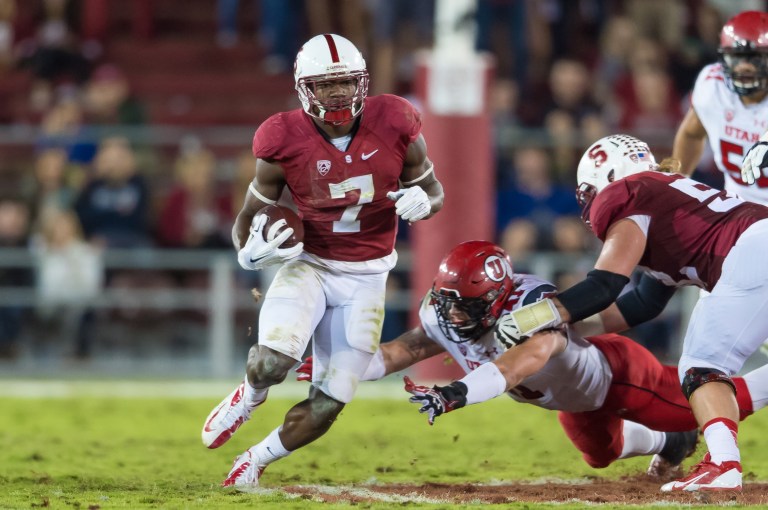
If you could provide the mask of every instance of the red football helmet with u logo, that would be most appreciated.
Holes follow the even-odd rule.
[[[489,241],[469,241],[460,244],[450,251],[442,261],[431,291],[431,304],[435,307],[439,326],[448,339],[458,343],[475,340],[489,329],[494,326],[502,311],[504,304],[514,288],[513,269],[509,257],[503,249]]]
[[[744,11],[731,18],[723,27],[720,37],[720,46],[719,51],[722,62],[727,84],[731,89],[739,95],[746,96],[768,89],[768,13],[757,11]]]

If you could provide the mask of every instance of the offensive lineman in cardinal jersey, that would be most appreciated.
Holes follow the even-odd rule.
[[[605,242],[594,268],[583,281],[552,298],[509,314],[498,329],[512,342],[529,336],[532,332],[589,318],[598,313],[598,331],[619,331],[651,319],[660,313],[678,286],[697,285],[710,293],[696,303],[685,337],[678,371],[682,388],[705,438],[709,452],[688,477],[661,486],[663,491],[742,490],[742,470],[737,440],[739,413],[733,376],[768,337],[768,265],[755,261],[768,250],[768,207],[749,202],[680,175],[661,172],[647,144],[628,135],[612,135],[596,141],[584,154],[577,169],[578,195],[584,217],[597,237]],[[618,297],[637,265],[647,268],[631,298]]]
[[[412,402],[421,404],[431,423],[441,414],[495,397],[505,392],[516,401],[558,411],[562,427],[590,466],[600,469],[621,458],[655,454],[648,473],[665,479],[694,450],[697,437],[696,422],[678,384],[676,367],[662,366],[648,350],[628,338],[613,334],[583,338],[570,327],[539,332],[518,345],[504,345],[501,337],[494,336],[494,326],[510,312],[557,293],[553,285],[532,275],[514,273],[508,255],[499,247],[487,241],[470,241],[458,245],[447,254],[441,263],[431,291],[424,299],[419,312],[420,326],[381,346],[365,374],[364,380],[374,380],[446,351],[468,375],[450,385],[431,388],[416,385],[406,377],[406,390],[413,394]],[[768,367],[733,380],[737,386],[742,419],[765,405],[765,392],[760,400],[759,383],[768,378]],[[311,374],[311,359],[297,369],[306,376]],[[754,404],[750,392],[753,386],[758,388]]]
[[[749,186],[755,179],[742,178],[742,160],[749,150],[768,129],[768,39],[768,13],[757,11],[745,11],[731,18],[722,29],[720,39],[721,62],[704,67],[696,80],[691,99],[691,107],[676,133],[672,157],[680,161],[679,172],[690,177],[701,157],[706,137],[713,153],[717,168],[724,174],[725,190],[750,201],[768,205],[768,176],[759,175],[754,186]]]
[[[206,447],[216,448],[224,444],[266,399],[269,386],[282,382],[313,338],[313,354],[318,364],[309,397],[289,410],[282,425],[237,458],[222,486],[255,486],[267,465],[322,436],[354,394],[361,376],[378,348],[383,319],[386,277],[396,263],[395,240],[398,216],[412,223],[430,217],[442,207],[443,192],[426,152],[419,113],[406,100],[390,95],[367,97],[368,75],[363,57],[351,42],[335,34],[322,34],[307,41],[297,55],[294,69],[296,88],[303,108],[272,116],[259,127],[253,139],[253,152],[257,159],[256,174],[232,231],[241,267],[254,270],[276,263],[282,264],[265,296],[259,318],[258,342],[249,352],[245,380],[209,414],[201,434]],[[289,248],[279,247],[293,232],[289,227],[277,235],[262,233],[267,218],[256,213],[269,204],[275,204],[287,188],[302,218],[305,232],[303,243]]]

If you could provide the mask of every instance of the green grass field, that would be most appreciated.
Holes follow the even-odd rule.
[[[96,395],[0,397],[0,508],[68,508],[77,509],[140,508],[244,508],[249,507],[310,508],[337,508],[341,506],[290,498],[278,491],[265,494],[245,494],[217,487],[227,473],[235,456],[260,440],[282,421],[282,415],[297,399],[274,395],[228,443],[217,450],[205,450],[199,439],[200,428],[209,410],[225,395],[209,396],[108,397],[110,384],[91,383],[101,390]],[[300,484],[421,483],[510,482],[543,478],[572,479],[598,476],[612,478],[644,471],[648,458],[623,460],[604,470],[590,469],[560,430],[556,414],[501,398],[443,416],[431,428],[397,385],[386,386],[396,398],[361,398],[348,405],[330,432],[315,443],[268,467],[261,484],[268,488]],[[768,480],[768,440],[763,432],[768,426],[764,412],[746,421],[740,435],[747,480]],[[518,508],[572,508],[568,505],[527,505]],[[359,508],[382,508],[393,505],[382,503],[362,503]],[[446,505],[412,504],[417,507],[452,508]]]

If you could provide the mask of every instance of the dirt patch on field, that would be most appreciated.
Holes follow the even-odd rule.
[[[604,480],[598,478],[590,481],[569,483],[557,482],[488,485],[470,484],[447,484],[429,483],[421,485],[364,485],[331,487],[325,486],[288,486],[280,488],[285,492],[303,498],[333,503],[338,502],[358,503],[387,501],[391,502],[458,503],[563,502],[578,502],[643,505],[663,502],[694,505],[715,504],[768,505],[768,484],[758,483],[746,483],[742,493],[725,492],[687,493],[663,493],[659,491],[660,483],[646,477],[637,476],[620,480]]]

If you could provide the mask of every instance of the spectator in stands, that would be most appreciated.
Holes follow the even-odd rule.
[[[152,245],[148,220],[149,194],[144,177],[138,173],[134,153],[127,139],[118,137],[104,139],[101,143],[94,162],[95,176],[86,186],[76,203],[76,209],[87,239],[91,241],[98,241],[111,248],[131,248],[146,247]]]
[[[659,134],[675,130],[682,117],[680,97],[676,93],[674,85],[667,71],[668,54],[658,42],[648,39],[641,38],[636,41],[630,54],[628,71],[617,81],[614,98],[616,102],[617,126],[618,130],[632,133],[650,140],[660,141]]]
[[[44,213],[40,223],[39,235],[36,240],[34,253],[36,261],[36,287],[38,298],[37,316],[45,324],[40,333],[58,342],[67,341],[74,345],[74,355],[79,358],[88,357],[91,352],[93,319],[94,315],[90,307],[102,289],[104,277],[104,267],[101,249],[88,243],[84,239],[78,218],[74,211],[49,208]]]
[[[549,79],[549,99],[543,110],[542,123],[554,144],[553,151],[553,165],[556,173],[564,181],[566,175],[572,174],[580,156],[581,139],[584,134],[596,134],[591,131],[602,131],[601,108],[593,98],[592,80],[590,72],[582,62],[572,59],[558,59],[552,66]]]
[[[372,59],[374,70],[370,73],[377,78],[373,81],[373,94],[390,93],[403,93],[397,88],[401,82],[411,84],[415,70],[414,55],[418,49],[431,47],[433,43],[434,15],[434,0],[371,0],[369,4],[373,36],[376,42]]]
[[[126,125],[144,125],[146,118],[144,107],[137,97],[131,94],[130,86],[127,78],[120,68],[113,64],[103,64],[94,71],[84,90],[84,100],[86,117],[89,124]]]
[[[69,172],[67,154],[63,148],[51,148],[43,150],[37,155],[34,165],[34,175],[25,183],[22,193],[30,206],[31,217],[34,224],[43,216],[43,212],[47,209],[61,209],[66,210],[73,207],[80,187],[75,181],[80,179],[76,170]]]
[[[630,55],[633,47],[638,37],[636,26],[628,16],[615,15],[609,18],[606,23],[599,40],[599,49],[594,67],[593,80],[595,91],[595,97],[602,98],[603,106],[610,106],[614,104],[613,97],[616,82],[628,72]]]
[[[16,12],[16,4],[15,0],[0,0],[0,76],[9,69],[13,67],[15,61],[14,50],[15,31],[13,22]]]
[[[36,80],[30,92],[30,104],[33,109],[39,112],[45,111],[53,102],[55,87],[63,82],[84,83],[88,78],[92,64],[81,51],[77,34],[74,29],[78,13],[76,4],[68,0],[43,0],[43,18],[38,27],[35,37],[20,42],[19,47],[20,58],[19,63],[23,68],[29,68]]]
[[[619,131],[632,133],[647,139],[652,139],[660,133],[667,133],[675,130],[682,118],[681,101],[675,90],[671,79],[664,70],[652,68],[640,68],[632,72],[629,92],[621,96],[620,103],[621,110],[618,125]]]
[[[159,218],[158,233],[160,244],[170,247],[181,248],[225,248],[231,245],[231,225],[234,219],[233,213],[232,195],[218,188],[215,179],[216,159],[212,152],[205,150],[196,150],[179,155],[176,164],[176,182],[165,201]]]
[[[304,3],[300,0],[261,0],[253,3],[258,4],[258,39],[266,54],[262,64],[264,71],[268,74],[277,74],[289,72],[296,52],[303,37],[299,34],[302,18],[298,13],[304,13]],[[217,0],[218,33],[217,40],[220,47],[227,48],[235,46],[238,42],[238,13],[240,5],[240,0]]]
[[[692,31],[687,35],[679,46],[673,49],[671,56],[671,61],[668,69],[673,79],[678,94],[682,96],[688,93],[693,87],[695,79],[699,72],[705,65],[718,60],[719,56],[718,52],[720,32],[725,20],[717,9],[707,3],[703,3],[694,10],[694,26]]]
[[[365,4],[370,3],[365,0],[313,0],[305,2],[306,18],[310,34],[335,33],[343,34],[348,39],[365,55],[369,54],[368,49],[368,42],[366,37],[368,30],[368,12]]]
[[[96,153],[97,144],[83,122],[83,113],[79,98],[74,91],[66,94],[46,113],[41,122],[40,129],[40,136],[37,142],[38,148],[42,150],[49,148],[64,148],[67,152],[68,161],[77,164],[90,164]]]
[[[527,83],[528,54],[527,47],[527,9],[526,2],[517,0],[478,1],[476,13],[477,29],[477,37],[476,46],[478,50],[491,52],[496,58],[497,64],[497,75],[503,79],[512,79],[519,83]]]
[[[554,241],[556,220],[562,216],[579,217],[580,210],[576,202],[572,188],[559,185],[553,180],[550,157],[544,149],[536,147],[524,147],[517,150],[514,156],[514,184],[499,191],[497,198],[497,218],[498,234],[506,251],[517,260],[523,259],[532,250],[550,250],[555,249]],[[569,229],[571,224],[561,224],[560,228]],[[581,235],[585,235],[583,227]]]
[[[29,210],[23,200],[14,196],[0,197],[0,249],[7,248],[24,248],[28,245],[29,227]],[[25,309],[20,306],[10,304],[0,303],[0,359],[13,358],[18,355],[18,340],[21,332]],[[26,268],[16,267],[0,267],[0,287],[25,287],[32,285],[32,275]]]

